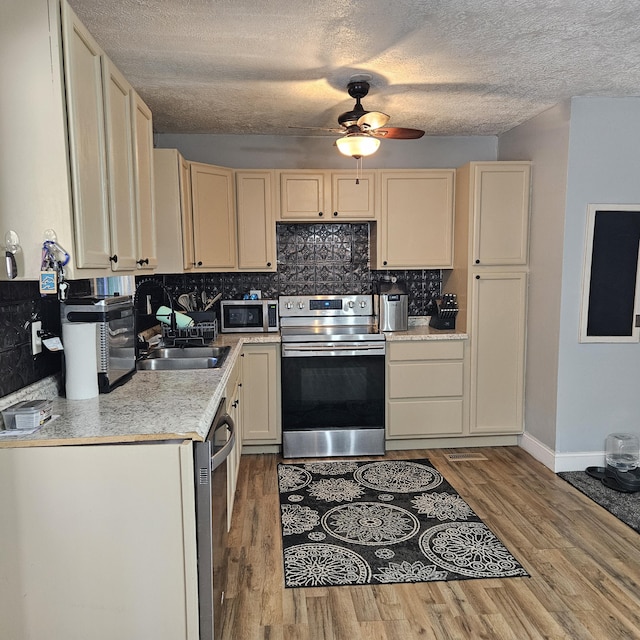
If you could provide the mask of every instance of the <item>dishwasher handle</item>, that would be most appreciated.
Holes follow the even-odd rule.
[[[225,461],[235,446],[236,436],[236,427],[233,420],[229,414],[225,413],[221,417],[214,430],[214,431],[226,427],[229,433],[228,439],[224,446],[211,457],[211,472],[219,466]]]

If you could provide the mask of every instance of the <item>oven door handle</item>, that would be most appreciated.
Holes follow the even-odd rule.
[[[214,430],[214,432],[221,428],[226,427],[229,433],[228,439],[224,446],[211,457],[211,471],[213,471],[224,462],[234,447],[236,438],[236,427],[234,422],[230,415],[225,413],[221,417]]]
[[[385,355],[385,347],[384,342],[374,346],[370,344],[338,343],[323,343],[322,345],[318,344],[314,345],[283,345],[282,353],[283,357],[298,355],[316,355],[320,356],[331,353],[340,352],[360,352],[364,354],[381,355]]]

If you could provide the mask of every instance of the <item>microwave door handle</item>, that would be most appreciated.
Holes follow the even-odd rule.
[[[224,446],[211,457],[211,472],[219,466],[225,461],[235,445],[236,435],[236,427],[234,421],[228,414],[224,414],[221,418],[220,422],[216,425],[215,430],[216,431],[221,428],[226,427],[230,433],[227,441]]]

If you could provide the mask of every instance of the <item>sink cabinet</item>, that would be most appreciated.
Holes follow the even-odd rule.
[[[372,269],[426,269],[451,268],[453,261],[454,180],[455,170],[381,170],[380,175],[380,195],[381,200],[379,220],[372,230]]]
[[[281,221],[301,222],[362,221],[376,219],[376,171],[362,171],[356,183],[356,173],[352,171],[299,171],[279,171],[279,217]]]
[[[3,638],[46,638],[50,640],[136,638],[160,640],[199,640],[197,561],[193,455],[191,441],[147,444],[32,447],[0,450],[0,502],[4,507],[0,525],[0,564],[4,576],[0,583],[0,615]]]

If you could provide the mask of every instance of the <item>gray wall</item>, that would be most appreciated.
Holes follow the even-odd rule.
[[[334,144],[336,136],[303,137],[294,136],[219,135],[197,134],[156,134],[155,141],[157,148],[177,148],[187,160],[237,168],[328,169],[355,169],[356,161],[340,154]],[[377,152],[372,156],[363,158],[363,169],[386,168],[454,168],[474,160],[495,160],[497,156],[497,137],[491,136],[459,137],[426,137],[416,140],[383,140]]]
[[[566,187],[569,141],[570,103],[566,102],[543,113],[500,137],[499,142],[499,159],[533,161],[530,236],[530,267],[527,324],[527,346],[525,404],[525,431],[550,449],[555,451],[561,290]]]
[[[587,205],[591,203],[640,203],[640,98],[575,98],[572,100],[563,267],[558,387],[558,420],[556,450],[560,452],[602,450],[607,433],[618,431],[640,432],[640,395],[638,391],[640,378],[640,344],[579,344],[578,338],[585,239]]]
[[[602,452],[607,434],[618,431],[639,433],[640,397],[640,344],[581,344],[578,339],[586,236],[587,208],[589,204],[640,204],[640,98],[572,98],[571,103],[555,107],[500,137],[499,159],[529,158],[533,160],[533,194],[531,228],[531,283],[529,296],[526,407],[526,431],[558,455]]]

